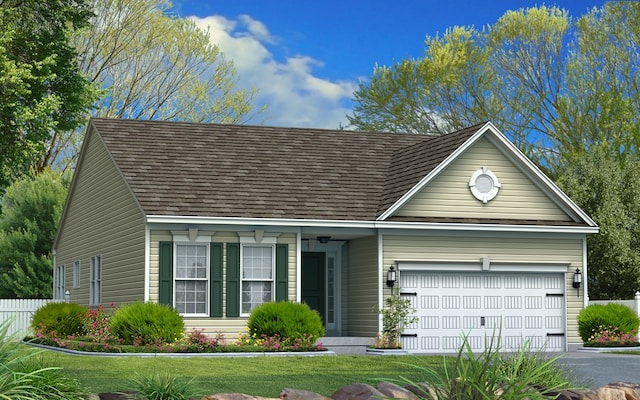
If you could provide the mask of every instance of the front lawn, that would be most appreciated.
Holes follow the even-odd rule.
[[[442,356],[349,356],[345,355],[305,357],[298,356],[274,357],[267,356],[253,357],[175,358],[163,357],[145,358],[121,356],[114,357],[94,356],[77,356],[46,350],[40,354],[43,365],[62,367],[65,374],[78,380],[93,393],[121,391],[127,389],[127,379],[136,375],[151,376],[155,374],[182,377],[187,380],[193,378],[193,385],[202,395],[226,392],[237,392],[266,397],[277,397],[283,388],[303,389],[329,396],[338,388],[353,383],[367,383],[375,385],[379,379],[392,380],[402,376],[417,382],[425,380],[424,372],[414,366],[442,371],[443,361]]]

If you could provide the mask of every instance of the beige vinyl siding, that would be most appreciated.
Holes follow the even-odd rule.
[[[480,218],[569,221],[570,217],[559,207],[501,152],[486,138],[482,138],[477,142],[450,165],[445,170],[404,205],[395,215],[413,217]],[[470,192],[469,181],[473,173],[484,166],[488,167],[497,177],[501,184],[497,197],[485,204],[475,198]]]
[[[374,337],[378,331],[378,315],[372,311],[372,307],[378,303],[379,284],[378,269],[378,252],[377,237],[373,237],[351,240],[349,250],[349,258],[348,281],[349,285],[347,298],[349,321],[348,336],[363,336]]]
[[[566,284],[565,296],[567,311],[568,344],[579,344],[580,340],[577,331],[577,314],[583,307],[584,296],[583,287],[579,291],[579,295],[572,286],[573,273],[577,267],[583,270],[582,248],[583,242],[581,237],[573,239],[560,237],[511,237],[504,235],[492,237],[486,233],[482,236],[397,236],[385,235],[383,240],[384,254],[384,265],[390,265],[398,261],[427,261],[431,260],[468,261],[479,261],[483,257],[489,257],[492,262],[545,262],[570,263],[565,276]]]
[[[130,191],[97,135],[92,134],[88,136],[81,160],[81,168],[76,169],[75,180],[61,225],[56,250],[56,261],[58,265],[65,264],[67,268],[65,287],[71,294],[71,301],[89,306],[90,257],[99,255],[102,259],[102,272],[101,303],[108,305],[113,302],[117,305],[143,300],[144,292],[144,252],[145,240],[144,217]],[[73,288],[73,261],[80,261],[80,288]]]
[[[202,317],[192,318],[188,317],[184,318],[186,331],[189,332],[193,329],[205,329],[204,333],[210,335],[221,333],[228,339],[232,340],[238,337],[238,333],[245,331],[247,317],[240,317],[226,318],[226,268],[223,268],[223,297],[224,305],[222,318],[210,318]],[[170,231],[158,230],[151,230],[150,235],[150,274],[149,301],[158,302],[159,272],[159,243],[163,241],[172,241],[173,237]],[[277,240],[277,244],[288,244],[288,297],[290,301],[296,300],[296,234],[290,233],[282,233]],[[239,243],[239,235],[234,232],[216,232],[212,238],[212,242],[223,243]],[[224,246],[223,255],[223,264],[226,265],[226,246]]]

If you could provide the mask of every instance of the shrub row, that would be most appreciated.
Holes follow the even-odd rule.
[[[163,351],[200,352],[221,351],[224,347],[228,351],[233,346],[226,346],[222,334],[211,339],[197,329],[185,336],[183,319],[173,308],[155,303],[133,303],[117,309],[111,313],[105,311],[101,306],[96,309],[90,309],[76,304],[60,303],[50,303],[37,310],[32,319],[32,327],[39,343],[90,351]],[[248,335],[242,335],[236,344],[247,347],[251,346],[253,350],[276,351],[286,349],[296,351],[312,349],[318,338],[324,335],[324,329],[320,316],[305,304],[286,302],[270,302],[255,308],[249,317],[248,326]],[[155,345],[155,349],[147,348]],[[141,346],[148,346],[141,350]]]

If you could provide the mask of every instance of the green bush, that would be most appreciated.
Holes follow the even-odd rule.
[[[70,335],[82,335],[86,333],[83,323],[83,315],[87,312],[87,308],[78,304],[72,303],[49,303],[36,310],[32,318],[31,325],[34,332],[39,332],[47,336],[51,336],[66,337]]]
[[[172,343],[182,338],[184,334],[184,323],[182,318],[177,311],[168,306],[156,303],[133,303],[124,306],[115,311],[111,318],[111,334],[117,338],[122,340],[122,344],[137,345],[155,344]]]
[[[630,308],[624,305],[617,303],[609,303],[605,305],[599,304],[594,304],[587,307],[580,312],[577,317],[579,334],[583,342],[588,342],[590,338],[595,332],[599,332],[604,327],[615,327],[619,332],[629,334],[636,334],[640,325],[640,320],[635,312]]]
[[[250,337],[273,337],[277,335],[286,342],[299,338],[308,338],[311,343],[315,342],[319,338],[324,335],[325,331],[322,321],[318,313],[307,305],[303,303],[297,303],[282,301],[278,302],[268,302],[258,306],[252,311],[248,320],[248,329]]]

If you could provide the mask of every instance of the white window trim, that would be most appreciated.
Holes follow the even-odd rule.
[[[56,266],[55,285],[56,290],[55,295],[55,299],[65,299],[65,264]]]
[[[180,313],[180,315],[190,317],[209,317],[210,313],[211,291],[211,271],[210,248],[211,243],[214,232],[210,231],[200,231],[197,229],[193,228],[186,231],[172,231],[173,239],[173,258],[172,262],[173,268],[173,281],[172,288],[173,306],[176,310],[176,281],[197,280],[203,279],[177,279],[177,247],[180,245],[206,245],[206,290],[205,313]]]
[[[75,261],[74,262],[73,288],[79,288],[80,286],[80,275],[81,269],[79,260]]]
[[[268,280],[244,279],[244,247],[271,247],[271,295],[272,293],[271,301],[275,300],[275,280],[276,252],[277,236],[271,237],[264,237],[260,243],[257,243],[252,237],[242,237],[241,235],[240,240],[241,244],[240,249],[240,288],[239,293],[240,317],[246,317],[250,315],[250,313],[243,313],[242,310],[243,306],[242,295],[243,282],[265,282]]]
[[[497,195],[501,187],[501,183],[499,181],[497,177],[491,170],[484,166],[483,167],[475,171],[471,177],[469,181],[469,187],[472,194],[475,198],[485,204],[490,201],[494,199]],[[482,191],[478,188],[477,183],[478,179],[482,177],[488,177],[492,184],[491,188],[487,191]]]
[[[101,304],[102,298],[101,294],[102,288],[102,270],[103,260],[102,255],[98,255],[90,257],[90,267],[89,302],[90,306],[97,306]],[[98,275],[96,278],[96,266],[97,268]],[[100,261],[96,264],[97,259]]]

